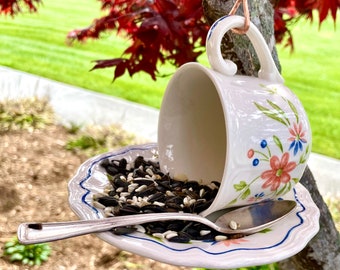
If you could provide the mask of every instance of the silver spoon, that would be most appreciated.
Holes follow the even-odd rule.
[[[252,234],[269,227],[274,223],[280,220],[289,214],[296,206],[296,201],[283,200],[279,201],[267,201],[256,204],[245,206],[231,211],[224,209],[211,214],[206,218],[196,214],[184,213],[169,213],[141,214],[122,216],[91,220],[86,220],[63,222],[39,223],[23,223],[18,226],[18,239],[21,244],[32,244],[41,243],[59,240],[87,234],[92,233],[96,233],[108,231],[116,227],[140,224],[152,222],[171,220],[182,220],[198,222],[206,225],[217,231],[226,234]]]

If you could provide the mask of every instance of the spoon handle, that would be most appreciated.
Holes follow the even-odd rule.
[[[73,237],[93,233],[98,233],[110,230],[115,227],[126,226],[158,221],[173,220],[177,219],[182,220],[196,221],[207,225],[211,227],[215,225],[208,220],[197,215],[186,213],[156,213],[154,214],[142,214],[122,216],[91,220],[86,220],[63,222],[39,223],[23,223],[19,225],[17,233],[19,242],[23,244],[34,244],[54,241]]]

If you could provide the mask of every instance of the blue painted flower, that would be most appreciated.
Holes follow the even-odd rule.
[[[266,140],[262,140],[260,144],[262,148],[268,147],[267,146],[267,141]]]
[[[254,165],[252,166],[257,166],[259,163],[259,159],[256,158],[254,159],[252,164]]]
[[[255,196],[249,198],[248,201],[249,202],[251,203],[256,202],[263,198],[265,195],[265,193],[263,192],[259,193],[258,193],[254,195]]]
[[[261,199],[260,198],[264,197],[265,193],[264,195],[264,192],[259,193],[255,194],[255,196],[253,196],[257,199]]]
[[[289,150],[294,149],[294,155],[296,155],[299,150],[303,151],[303,143],[305,143],[308,141],[304,138],[305,134],[305,131],[303,131],[302,126],[302,124],[297,125],[295,122],[293,128],[290,128],[289,131],[292,136],[288,139],[288,140],[292,142],[290,145]]]

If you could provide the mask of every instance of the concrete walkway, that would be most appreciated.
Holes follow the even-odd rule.
[[[124,100],[82,89],[54,81],[30,74],[3,67],[0,67],[0,100],[9,99],[14,99],[34,96],[47,98],[51,104],[60,122],[65,125],[75,124],[79,125],[96,124],[100,125],[115,124],[120,124],[122,128],[147,140],[153,142],[157,142],[158,110],[145,106]],[[320,192],[324,195],[332,194],[335,195],[340,195],[340,160],[335,159],[313,153],[312,152],[308,164],[316,179]]]

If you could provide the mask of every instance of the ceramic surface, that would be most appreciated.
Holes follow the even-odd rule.
[[[172,243],[165,240],[159,240],[150,236],[140,233],[118,236],[108,232],[97,234],[101,239],[121,249],[166,263],[192,267],[219,268],[232,268],[272,263],[294,255],[303,249],[308,242],[319,230],[319,210],[313,202],[308,192],[302,185],[298,184],[282,198],[296,200],[298,205],[293,213],[269,229],[259,233],[239,239],[216,242],[204,242],[198,241],[187,244]],[[101,211],[92,206],[92,196],[97,193],[102,192],[105,186],[109,183],[105,172],[99,165],[100,161],[107,158],[114,159],[126,158],[128,160],[134,160],[136,156],[140,155],[158,162],[158,151],[157,144],[147,144],[128,147],[114,152],[105,153],[90,159],[81,165],[77,173],[69,183],[69,202],[71,207],[80,219],[99,219],[104,218]]]
[[[204,215],[222,208],[247,204],[266,199],[279,197],[291,191],[304,172],[311,149],[311,130],[307,115],[301,103],[291,90],[284,86],[282,78],[277,70],[268,48],[261,34],[252,23],[247,33],[260,59],[261,69],[258,77],[234,75],[235,69],[232,62],[222,58],[220,46],[223,35],[229,30],[243,25],[244,18],[237,16],[222,17],[211,28],[207,38],[207,53],[211,68],[205,67],[197,63],[188,63],[179,68],[170,81],[165,93],[159,114],[158,141],[161,168],[175,178],[200,180],[206,183],[213,181],[221,181],[220,190],[211,206]]]

